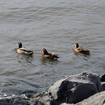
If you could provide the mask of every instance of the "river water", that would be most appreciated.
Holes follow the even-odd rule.
[[[105,73],[105,15],[105,0],[48,0],[1,0],[0,3],[0,97],[4,97],[18,94],[24,91],[29,91],[42,92],[46,89],[56,81],[60,79],[64,76],[69,75],[80,73],[86,71],[90,71],[99,74],[99,75]],[[89,49],[91,53],[90,56],[85,56],[81,54],[75,56],[73,49],[75,47],[71,46],[75,43],[79,43],[83,47]],[[15,45],[19,42],[22,42],[24,47],[27,47],[33,50],[34,52],[33,56],[27,56],[19,54],[16,51],[17,46]],[[51,60],[42,58],[40,50],[45,47],[49,53],[54,52],[59,55],[60,58],[57,60]]]

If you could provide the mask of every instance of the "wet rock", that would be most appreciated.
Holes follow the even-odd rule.
[[[81,102],[80,102],[75,105],[105,105],[105,91],[98,93],[86,99]]]
[[[31,98],[34,94],[38,93],[37,92],[29,90],[25,91],[23,91],[21,95],[21,97],[26,98]]]
[[[48,90],[51,100],[51,105],[60,105],[60,104],[65,102],[68,103],[74,103],[74,104],[79,102],[93,95],[94,94],[103,90],[101,84],[100,80],[98,75],[94,73],[89,73],[85,72],[80,74],[65,77],[62,79],[54,83]]]
[[[45,105],[43,103],[39,101],[34,99],[35,100],[31,100],[19,97],[7,97],[9,98],[0,99],[0,105]]]

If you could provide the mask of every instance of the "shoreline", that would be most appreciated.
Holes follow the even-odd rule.
[[[25,97],[25,94],[21,95],[22,96],[17,96],[2,98],[0,100],[0,105],[92,105],[103,105],[104,102],[105,104],[105,84],[104,79],[105,81],[105,75],[103,75],[99,77],[96,73],[88,72],[84,72],[79,74],[66,76],[65,77],[55,82],[48,90],[49,91],[44,91],[44,92],[40,94],[38,93],[33,95],[29,93],[29,96],[27,97]]]

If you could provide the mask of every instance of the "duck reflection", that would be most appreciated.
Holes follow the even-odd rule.
[[[55,65],[53,64],[58,64],[59,61],[56,59],[50,59],[43,57],[41,59],[41,64],[45,65],[49,63],[50,64]]]
[[[32,63],[33,59],[34,61],[33,55],[28,56],[30,55],[26,55],[22,54],[24,55],[18,54],[17,59],[18,57],[18,62],[21,63],[27,63],[25,62],[30,63]]]
[[[84,54],[86,53],[82,54],[74,51],[74,54],[78,56],[79,55],[83,56],[84,57],[90,57],[90,54]]]

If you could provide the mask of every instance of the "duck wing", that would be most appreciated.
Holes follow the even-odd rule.
[[[87,49],[82,47],[77,47],[79,48],[75,48],[74,50],[79,53],[89,53],[91,52]]]
[[[51,58],[54,59],[55,57],[55,59],[59,58],[58,55],[55,55]]]
[[[34,54],[33,53],[33,51],[28,48],[23,47],[25,48],[21,48],[19,49],[23,52],[22,53],[30,55]]]
[[[76,48],[74,48],[74,51],[79,53],[80,52],[82,51],[82,48],[80,47]]]
[[[49,54],[45,54],[41,55],[44,57],[49,58],[51,57],[51,54],[47,53]]]
[[[32,51],[28,48],[20,48],[20,50],[28,52]]]
[[[51,55],[52,60],[53,59],[55,59],[59,58],[58,55],[57,55],[53,52]]]
[[[88,49],[81,47],[81,51],[79,52],[84,53],[90,53],[90,51]]]
[[[86,51],[90,51],[89,50],[83,47],[82,48],[81,46],[82,50]]]

